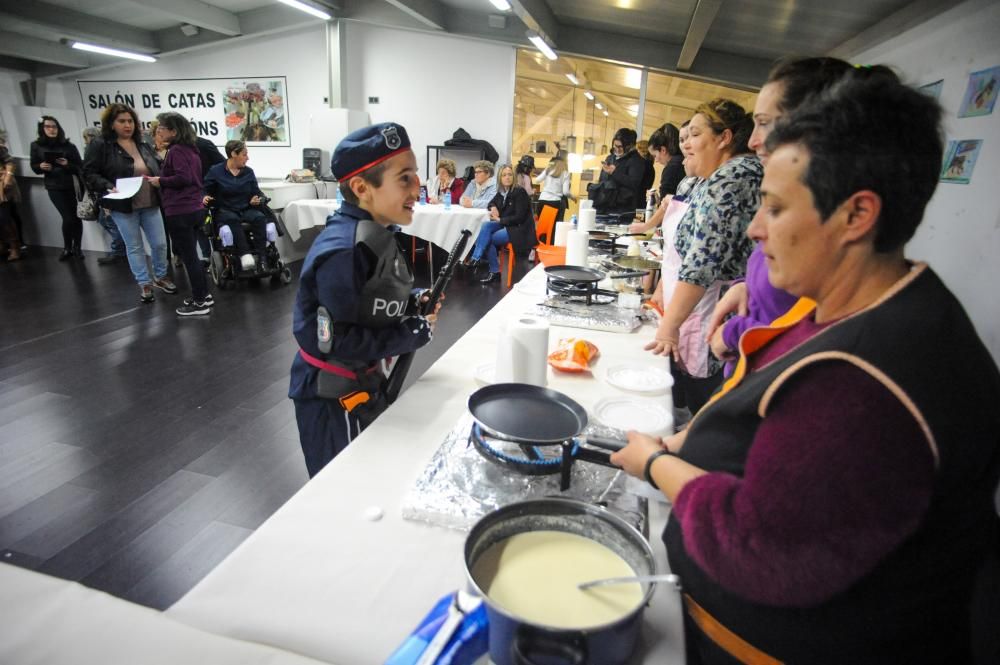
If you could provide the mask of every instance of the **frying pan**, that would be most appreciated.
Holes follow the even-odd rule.
[[[614,264],[628,270],[642,270],[646,271],[653,270],[660,270],[662,266],[660,262],[647,259],[642,257],[634,256],[617,257],[612,260]]]
[[[547,388],[521,383],[499,383],[483,387],[470,395],[468,402],[469,411],[478,424],[489,433],[512,442],[535,445],[562,444],[578,437],[587,428],[588,416],[582,406],[564,394]],[[587,437],[585,442],[609,450],[617,450],[626,445],[623,441],[598,437]],[[589,460],[610,465],[605,454],[602,460]]]
[[[564,265],[546,267],[545,271],[549,278],[569,283],[580,284],[600,282],[606,276],[603,272],[582,266]]]

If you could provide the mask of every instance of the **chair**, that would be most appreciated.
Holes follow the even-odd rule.
[[[548,205],[544,205],[539,215],[535,220],[536,228],[536,238],[539,244],[551,244],[551,242],[546,242],[553,240],[554,228],[558,209]],[[515,263],[515,253],[512,244],[508,243],[504,249],[508,253],[507,280],[507,288],[511,288],[513,272]],[[534,260],[537,264],[537,253]]]

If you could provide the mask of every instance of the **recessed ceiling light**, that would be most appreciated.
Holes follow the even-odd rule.
[[[492,5],[499,10],[504,11],[510,10],[511,6],[507,0],[490,0]]]
[[[604,109],[603,105],[599,102],[595,102],[595,106],[598,110],[602,110]]]
[[[543,40],[541,36],[536,33],[529,31],[527,34],[529,40],[544,56],[550,60],[556,60],[558,56],[548,44]]]
[[[315,17],[325,20],[329,20],[333,17],[326,12],[321,10],[318,8],[300,1],[298,0],[278,0],[279,2],[309,14]]]
[[[567,73],[565,76],[568,78],[573,85],[579,85],[579,81],[576,76],[572,73]]]
[[[72,42],[72,48],[85,51],[146,62],[156,62],[156,58],[148,55],[115,49],[83,42]]]
[[[594,100],[594,98],[593,94],[589,91],[584,91],[584,96],[589,100]]]

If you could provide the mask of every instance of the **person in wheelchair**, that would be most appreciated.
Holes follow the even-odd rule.
[[[204,204],[212,209],[215,226],[223,245],[235,245],[243,270],[248,271],[256,269],[263,273],[267,268],[265,248],[268,239],[266,229],[268,218],[262,208],[264,197],[252,168],[246,166],[248,159],[248,150],[244,141],[232,140],[225,144],[226,161],[216,164],[209,169],[204,181],[205,196]],[[247,224],[251,232],[249,240],[242,224]]]

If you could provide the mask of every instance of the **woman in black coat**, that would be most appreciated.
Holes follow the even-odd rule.
[[[484,254],[490,271],[480,282],[486,284],[500,280],[500,270],[498,258],[498,249],[511,242],[516,256],[527,256],[537,243],[535,226],[530,197],[527,191],[515,183],[514,171],[510,164],[504,164],[498,171],[498,186],[497,193],[489,203],[490,221],[483,224],[479,232],[471,257],[474,264],[484,259]]]
[[[83,225],[76,212],[77,201],[74,186],[74,178],[81,173],[82,161],[78,150],[66,137],[63,129],[56,118],[49,116],[42,116],[37,126],[37,140],[30,144],[30,166],[36,174],[43,175],[45,187],[50,199],[61,216],[64,248],[58,260],[64,261],[71,257],[83,258],[81,247]]]

